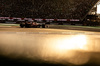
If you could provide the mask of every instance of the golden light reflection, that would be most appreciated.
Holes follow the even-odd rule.
[[[90,55],[88,54],[84,54],[86,53],[82,51],[85,50],[85,49],[87,45],[87,36],[85,35],[67,35],[69,36],[65,36],[58,38],[58,37],[50,39],[49,38],[49,42],[48,40],[47,42],[44,47],[45,47],[45,48],[42,53],[42,58],[46,61],[52,62],[56,62],[66,64],[67,62],[77,65],[84,64],[88,62],[89,58]],[[48,41],[49,43],[47,46]],[[52,40],[52,44],[51,42]],[[63,61],[64,59],[64,63]]]
[[[6,56],[14,58],[23,57],[35,60],[40,59],[47,62],[54,63],[59,63],[64,64],[71,63],[77,65],[79,65],[87,63],[90,57],[90,53],[80,52],[82,51],[76,51],[82,49],[86,48],[83,46],[87,45],[87,40],[86,42],[87,36],[83,35],[43,35],[39,34],[41,35],[36,34],[36,35],[31,34],[25,35],[27,34],[1,34],[0,36],[3,38],[0,38],[1,42],[0,41],[0,46],[1,54]],[[12,38],[9,38],[10,37]],[[41,40],[42,39],[44,40]]]
[[[58,48],[60,50],[71,50],[75,49],[76,50],[81,49],[85,49],[85,45],[87,44],[87,39],[85,35],[77,35],[73,37],[72,37],[68,39],[69,38],[65,39],[64,39],[60,42],[58,41],[59,44],[55,47]]]

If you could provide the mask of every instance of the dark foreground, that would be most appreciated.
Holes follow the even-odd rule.
[[[10,58],[2,55],[0,55],[0,66],[100,66],[100,63],[97,62],[96,61],[100,61],[100,59],[99,60],[96,60],[92,58],[90,59],[90,62],[87,63],[87,64],[84,64],[84,65],[74,65],[69,63],[68,64],[60,64],[60,63],[49,63],[49,62],[46,62],[42,60],[39,60],[37,59],[37,60],[28,59],[23,57],[20,57],[15,59],[14,58]],[[100,53],[97,53],[100,54]],[[92,61],[92,62],[91,61]],[[95,61],[95,62],[94,62]]]

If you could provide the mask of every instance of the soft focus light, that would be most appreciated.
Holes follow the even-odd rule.
[[[79,65],[84,64],[88,62],[90,55],[90,53],[87,53],[89,54],[79,51],[75,50],[77,49],[84,49],[84,46],[87,44],[86,37],[85,35],[49,35],[33,34],[1,34],[0,41],[1,39],[0,44],[0,54],[1,54],[8,57],[15,58],[15,59],[17,58],[19,59],[20,57],[24,58],[24,57],[28,59],[33,61],[34,60],[38,61],[37,60],[39,59],[47,62],[54,63],[59,63],[68,65],[66,64],[70,63],[72,64]],[[73,48],[74,50],[72,50]],[[41,40],[42,39],[44,40]]]
[[[98,5],[97,8],[97,13],[100,14],[100,5]]]
[[[61,50],[66,50],[64,49],[69,50],[77,49],[75,50],[80,49],[85,49],[85,45],[87,44],[86,36],[84,35],[77,35],[68,39],[64,39],[61,43],[60,41],[57,47],[58,48]]]

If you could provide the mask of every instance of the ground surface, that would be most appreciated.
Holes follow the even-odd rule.
[[[91,29],[94,31],[87,30],[89,31],[79,30],[78,30],[74,28],[74,30],[69,30],[68,28],[64,29],[60,29],[46,28],[21,28],[17,25],[11,26],[13,25],[8,26],[2,25],[4,26],[0,26],[0,66],[7,66],[6,64],[10,65],[11,66],[25,65],[28,66],[61,66],[71,66],[75,65],[88,66],[95,66],[93,65],[99,66],[100,64],[100,34],[99,30],[97,30]],[[72,36],[76,35],[80,35],[78,34],[82,34],[87,36],[88,38],[88,43],[87,45],[88,49],[87,49],[84,51],[83,52],[84,49],[80,51],[81,50],[73,50],[69,51],[65,50],[64,51],[56,50],[55,48],[55,44],[60,43],[62,44],[63,40],[67,39]],[[82,41],[81,43],[79,38],[79,42],[81,45]]]

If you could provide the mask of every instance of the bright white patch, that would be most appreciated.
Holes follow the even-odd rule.
[[[100,5],[98,5],[97,8],[97,14],[100,14]]]
[[[79,49],[77,50],[82,49],[86,49],[83,47],[87,44],[87,40],[85,35],[79,35],[72,37],[68,39],[63,40],[61,43],[60,42],[58,46],[57,46],[59,49],[66,50]]]

